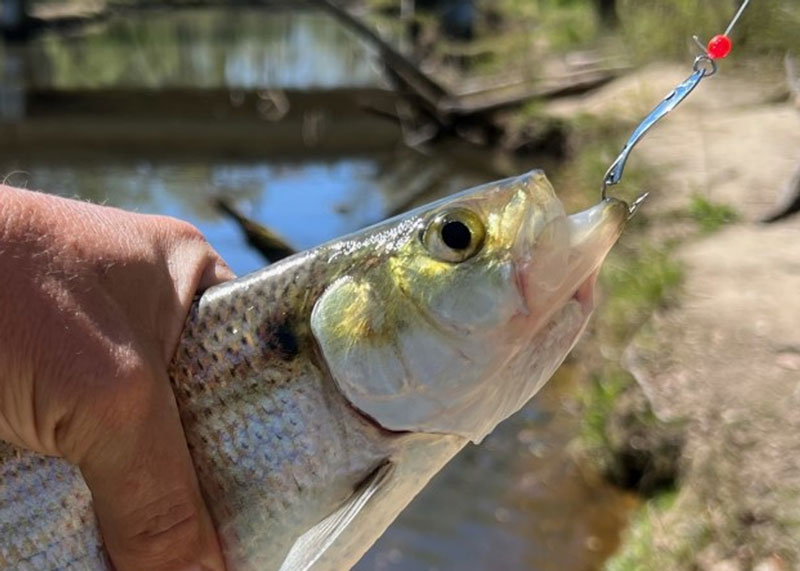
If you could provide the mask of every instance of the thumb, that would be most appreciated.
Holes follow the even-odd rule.
[[[155,382],[137,383],[137,395],[126,394],[119,406],[113,406],[114,416],[105,423],[97,442],[90,446],[80,464],[85,479],[93,495],[93,500],[105,544],[113,564],[119,571],[140,570],[204,569],[222,571],[224,565],[215,531],[201,494],[169,382],[164,378]]]

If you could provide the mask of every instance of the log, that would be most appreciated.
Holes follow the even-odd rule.
[[[452,98],[447,111],[463,116],[492,114],[512,108],[521,106],[533,99],[551,99],[582,94],[598,88],[616,78],[625,68],[614,68],[610,67],[575,73],[564,77],[541,81],[538,85],[532,86],[520,83],[511,83],[505,86],[499,85],[483,91],[477,89],[471,94]]]

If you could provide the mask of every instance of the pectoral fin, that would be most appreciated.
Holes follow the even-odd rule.
[[[342,533],[347,528],[375,494],[387,484],[394,469],[394,465],[387,461],[372,472],[343,505],[315,526],[298,538],[288,554],[279,571],[305,571],[309,570]]]

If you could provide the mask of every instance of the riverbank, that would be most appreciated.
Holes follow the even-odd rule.
[[[758,83],[751,82],[744,68],[707,80],[692,98],[646,138],[632,158],[656,174],[660,188],[644,187],[653,193],[645,208],[646,224],[636,233],[636,241],[656,244],[680,270],[680,289],[659,297],[648,317],[625,344],[621,362],[639,381],[636,386],[606,376],[597,381],[612,391],[595,432],[605,432],[606,444],[623,445],[654,461],[679,451],[672,464],[677,471],[677,490],[652,485],[647,491],[656,494],[633,519],[619,552],[606,564],[608,569],[778,570],[795,568],[800,561],[800,522],[795,509],[800,490],[800,411],[800,327],[800,253],[800,218],[769,225],[758,222],[772,212],[800,159],[800,111],[789,102],[781,101],[781,78],[761,75]],[[687,73],[683,66],[652,66],[614,83],[587,98],[560,104],[555,113],[585,113],[598,117],[640,117]],[[647,398],[653,415],[641,403],[638,386]],[[644,412],[631,424],[632,404]],[[642,281],[642,271],[627,276],[631,282]],[[610,318],[600,308],[600,326]],[[615,271],[613,260],[605,275]]]

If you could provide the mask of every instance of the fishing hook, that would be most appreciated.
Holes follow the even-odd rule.
[[[697,86],[704,78],[713,76],[718,70],[716,60],[727,56],[732,46],[728,37],[751,0],[744,0],[723,34],[716,36],[709,42],[708,47],[704,46],[697,36],[693,36],[694,41],[699,45],[703,53],[695,58],[692,68],[692,74],[663,99],[644,119],[633,132],[614,161],[604,175],[601,193],[603,201],[608,198],[608,187],[618,184],[622,178],[624,169],[629,156],[634,147],[653,126],[682,102]],[[631,208],[631,216],[646,195],[637,200]]]

